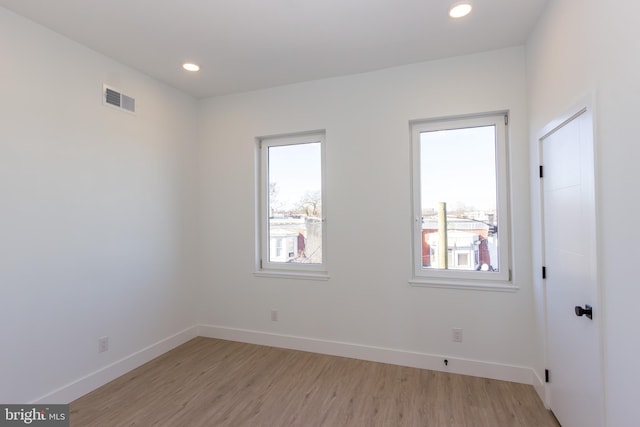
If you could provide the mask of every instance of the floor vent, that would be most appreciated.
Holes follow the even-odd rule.
[[[111,106],[131,113],[135,113],[135,99],[124,94],[106,85],[103,85],[103,104]]]

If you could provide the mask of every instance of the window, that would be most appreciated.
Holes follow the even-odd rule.
[[[258,138],[259,173],[258,196],[258,246],[257,275],[267,275],[302,276],[311,278],[326,279],[326,229],[324,219],[325,205],[324,201],[323,168],[324,133],[312,133]]]
[[[507,129],[508,117],[505,113],[491,115],[411,123],[413,216],[413,284],[420,284],[481,286],[502,288],[510,279],[507,155]]]

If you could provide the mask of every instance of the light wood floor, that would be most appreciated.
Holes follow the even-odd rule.
[[[206,338],[196,338],[71,403],[70,421],[72,427],[99,426],[208,426],[379,426],[390,427],[401,426],[538,427],[558,427],[552,415],[545,409],[531,386],[378,363]]]

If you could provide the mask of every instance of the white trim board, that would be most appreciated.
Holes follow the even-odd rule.
[[[30,404],[57,403],[67,404],[73,401],[186,342],[198,336],[316,353],[432,370],[533,385],[539,395],[545,385],[532,368],[430,354],[327,340],[317,339],[210,325],[199,325],[190,327],[155,343],[55,390],[31,402]],[[448,359],[448,366],[444,366],[443,359]]]
[[[532,368],[452,357],[442,355],[430,354],[341,342],[270,333],[211,325],[200,325],[197,332],[198,336],[304,351],[410,367],[418,368],[513,382],[531,385],[537,388],[541,386],[540,381]],[[444,365],[443,360],[448,359],[448,366]]]
[[[88,393],[140,366],[184,343],[196,337],[197,327],[193,326],[159,341],[83,377],[57,389],[31,402],[31,404],[67,404]]]
[[[547,401],[547,392],[546,385],[545,381],[541,378],[536,371],[532,369],[532,381],[533,379],[532,385],[546,409],[551,409]]]

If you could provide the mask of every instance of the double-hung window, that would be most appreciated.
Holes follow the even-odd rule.
[[[258,178],[257,274],[261,275],[323,279],[327,279],[326,258],[326,238],[323,161],[324,145],[324,131],[280,136],[257,138],[257,150],[259,159]]]
[[[497,288],[510,287],[510,259],[507,146],[508,117],[505,113],[469,117],[411,122],[413,222],[413,276],[411,282],[415,284]]]

